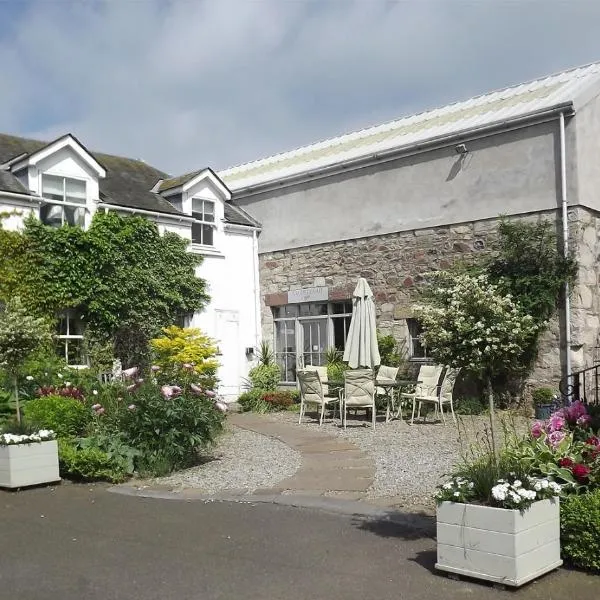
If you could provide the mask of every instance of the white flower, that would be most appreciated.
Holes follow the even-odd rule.
[[[453,486],[451,482],[448,482],[442,485],[443,489],[449,490],[452,489]]]
[[[66,387],[70,387],[71,386],[71,382],[67,381],[66,380],[65,385]]]
[[[541,481],[542,489],[547,489],[549,487],[549,483],[547,479],[545,479]]]
[[[518,488],[522,486],[522,482],[519,480],[515,480],[513,483],[513,487],[516,488]]]
[[[457,491],[452,494],[456,497],[459,497],[460,495],[461,494]]]
[[[542,487],[541,483],[540,481],[536,481],[533,487],[535,491],[541,491]]]
[[[501,485],[497,485],[492,488],[492,495],[496,500],[501,501],[505,500],[506,498],[506,489]]]
[[[63,375],[61,373],[57,373],[57,377],[61,379],[63,378]]]
[[[93,390],[93,395],[98,395],[98,391],[97,390]]]
[[[29,375],[24,378],[28,381],[32,381],[34,379],[33,376]]]
[[[558,483],[554,482],[549,482],[548,486],[554,493],[559,494],[561,491],[561,487]]]

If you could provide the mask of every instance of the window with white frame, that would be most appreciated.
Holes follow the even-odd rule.
[[[67,224],[75,226],[83,227],[85,223],[86,187],[86,182],[82,180],[52,175],[42,174],[42,195],[46,203],[40,207],[40,219],[44,224],[57,227]]]
[[[59,315],[58,334],[58,354],[65,359],[68,365],[75,366],[83,366],[87,365],[87,361],[84,349],[84,327],[82,322],[74,310],[68,310],[63,312]]]
[[[215,210],[215,204],[213,201],[197,198],[192,198],[192,217],[197,220],[192,224],[192,243],[201,245],[210,246],[214,246]]]
[[[424,332],[420,322],[416,319],[407,319],[407,325],[409,333],[409,358],[417,360],[425,360],[429,358],[426,347],[421,340],[421,334]]]

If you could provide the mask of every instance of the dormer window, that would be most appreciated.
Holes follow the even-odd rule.
[[[192,216],[197,220],[192,225],[192,243],[207,246],[214,246],[215,210],[215,203],[211,201],[197,198],[192,198]]]
[[[44,174],[42,178],[42,196],[48,202],[40,207],[40,219],[44,224],[57,227],[66,224],[83,227],[85,223],[86,182],[83,180]]]

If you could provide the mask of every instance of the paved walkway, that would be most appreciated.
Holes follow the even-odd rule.
[[[300,453],[302,458],[301,466],[292,477],[282,481],[275,487],[256,490],[254,495],[272,495],[276,494],[291,495],[332,497],[347,500],[360,500],[366,497],[366,490],[372,485],[376,467],[372,459],[350,442],[334,437],[321,431],[316,426],[314,431],[280,422],[272,421],[267,417],[250,413],[232,414],[229,418],[230,423],[238,427],[278,439]]]

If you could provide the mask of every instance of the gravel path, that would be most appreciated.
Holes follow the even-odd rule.
[[[470,455],[474,445],[485,443],[489,421],[488,416],[471,416],[459,417],[459,427],[449,424],[445,427],[440,423],[415,424],[411,426],[398,420],[388,423],[378,422],[374,433],[360,416],[355,419],[349,417],[346,431],[340,428],[339,423],[328,421],[321,428],[324,432],[344,438],[353,443],[374,459],[377,468],[374,483],[368,491],[368,498],[394,498],[399,505],[429,506],[433,504],[432,495],[437,485],[462,459]],[[269,415],[269,417],[297,426],[297,414],[282,412]],[[301,426],[313,430],[318,427],[317,421],[305,421]],[[517,429],[522,430],[524,421],[520,419],[513,424]]]
[[[301,457],[299,453],[280,441],[259,434],[233,427],[222,436],[213,451],[209,462],[173,474],[167,477],[153,479],[142,484],[169,486],[175,489],[182,488],[195,488],[211,494],[227,490],[253,490],[263,487],[270,487],[293,475],[300,465]]]

